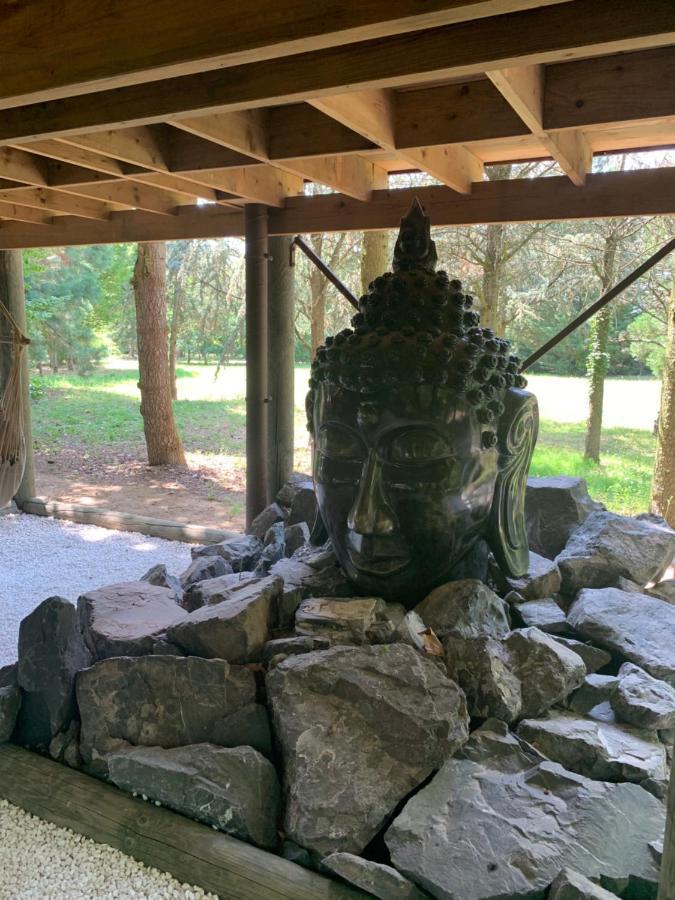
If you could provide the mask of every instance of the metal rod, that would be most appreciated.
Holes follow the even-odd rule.
[[[531,355],[521,364],[520,372],[525,371],[560,342],[584,323],[657,263],[675,249],[675,238],[673,238],[639,266],[630,273],[621,281],[613,287]]]
[[[293,239],[292,244],[299,247],[308,258],[351,304],[357,311],[360,309],[359,304],[357,299],[335,274],[321,259],[305,242],[298,234]]]

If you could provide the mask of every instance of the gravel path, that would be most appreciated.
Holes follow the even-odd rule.
[[[100,844],[30,815],[0,799],[0,900],[219,900],[212,894],[206,894],[199,888],[180,883],[169,875],[147,867],[114,849]]]
[[[138,579],[152,566],[160,562],[165,564],[170,573],[179,575],[190,563],[190,545],[146,536],[138,533],[113,531],[96,526],[76,524],[68,521],[20,514],[0,516],[0,666],[15,661],[19,622],[45,598],[58,595],[74,601],[86,590],[113,583]]]

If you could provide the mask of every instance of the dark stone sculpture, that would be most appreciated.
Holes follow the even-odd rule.
[[[480,325],[470,297],[462,292],[460,282],[435,269],[437,257],[428,219],[417,200],[402,222],[395,249],[392,272],[376,278],[360,301],[360,311],[352,320],[353,328],[342,331],[319,348],[313,365],[307,402],[308,426],[314,438],[313,471],[320,513],[342,568],[359,591],[412,604],[438,584],[472,574],[470,561],[481,539],[486,540],[504,571],[513,578],[527,572],[528,550],[523,507],[526,479],[538,429],[538,409],[506,341]]]

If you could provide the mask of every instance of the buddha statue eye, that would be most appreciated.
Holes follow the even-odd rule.
[[[395,434],[387,444],[381,447],[379,453],[386,462],[397,464],[421,464],[446,460],[453,457],[452,450],[446,441],[434,431],[425,429],[412,429]]]
[[[365,448],[358,435],[346,428],[336,425],[325,425],[320,429],[318,440],[318,449],[325,456],[331,459],[348,460],[362,460],[365,456]]]

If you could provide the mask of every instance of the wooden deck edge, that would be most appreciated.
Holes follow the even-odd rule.
[[[136,532],[169,540],[203,544],[216,543],[234,536],[237,532],[197,525],[183,523],[65,502],[49,500],[45,498],[32,498],[23,502],[21,508],[24,513],[70,520],[82,524],[91,524],[114,530]]]
[[[169,873],[183,883],[195,884],[225,900],[364,900],[370,895],[309,870],[166,809],[138,799],[92,777],[17,746],[7,744],[0,746],[0,797],[40,818],[117,849],[147,865]]]

